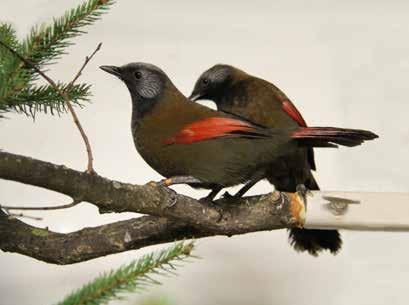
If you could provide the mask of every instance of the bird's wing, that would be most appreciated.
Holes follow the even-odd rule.
[[[301,114],[296,107],[284,93],[277,87],[273,84],[270,83],[270,86],[276,99],[278,99],[281,103],[283,111],[289,115],[300,127],[307,127],[307,125],[304,119]]]
[[[250,123],[246,121],[237,118],[223,117],[212,117],[204,119],[183,126],[181,130],[171,137],[166,139],[163,143],[167,145],[172,144],[189,144],[202,141],[219,138],[231,138],[235,137],[248,138],[268,138],[272,135],[270,130]]]
[[[279,88],[272,84],[271,83],[272,87],[274,96],[281,102],[281,107],[284,112],[301,127],[307,127],[307,126],[306,122],[301,114],[296,107],[289,99]],[[307,152],[307,156],[308,162],[312,170],[316,170],[316,166],[315,161],[314,152],[313,148],[309,147]]]
[[[290,100],[286,99],[282,101],[282,108],[293,120],[297,122],[300,127],[307,127],[307,125],[304,119],[298,110],[295,106]]]

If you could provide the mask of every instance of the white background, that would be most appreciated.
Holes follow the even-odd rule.
[[[98,69],[99,65],[120,65],[134,61],[151,62],[162,68],[185,95],[189,94],[198,75],[215,63],[229,63],[273,82],[285,91],[301,111],[310,125],[333,126],[369,129],[379,134],[381,138],[354,149],[321,149],[316,152],[318,168],[317,179],[324,190],[409,191],[408,174],[409,137],[408,122],[409,23],[408,19],[409,1],[262,1],[138,1],[123,0],[118,2],[106,16],[94,26],[88,28],[89,34],[76,39],[70,53],[50,69],[50,76],[67,81],[73,77],[86,55],[90,54],[99,42],[103,42],[103,48],[87,68],[80,80],[94,85],[92,103],[78,113],[94,149],[96,170],[101,175],[127,182],[142,184],[161,177],[147,166],[134,149],[130,133],[130,98],[125,85]],[[336,257],[326,254],[316,258],[294,252],[288,244],[285,230],[231,237],[214,237],[197,241],[197,252],[203,259],[182,268],[177,278],[166,279],[163,286],[150,290],[148,294],[168,296],[180,305],[232,304],[237,305],[260,304],[358,304],[362,305],[407,304],[409,235],[401,233],[377,233],[343,232],[344,248]],[[70,291],[104,271],[136,258],[146,250],[124,253],[70,266],[53,266],[16,254],[0,252],[0,304],[54,304]],[[0,120],[0,147],[8,151],[31,156],[82,170],[86,168],[86,158],[83,144],[69,116],[57,117],[38,115],[35,122],[23,115],[9,115],[10,120]],[[19,1],[1,0],[0,5],[0,19],[12,22],[22,38],[33,23],[46,22],[80,1]],[[135,215],[98,215],[96,208],[85,203],[70,210],[42,213],[44,220],[36,225],[64,232],[130,217]],[[29,205],[69,203],[69,198],[48,191],[0,180],[0,203]],[[197,197],[205,195],[186,187],[177,187],[178,191]],[[272,187],[261,183],[252,193],[268,192]],[[131,295],[129,301],[139,298]]]

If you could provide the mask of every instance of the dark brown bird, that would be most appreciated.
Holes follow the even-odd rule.
[[[329,143],[342,143],[347,140],[350,145],[357,145],[368,139],[373,139],[375,135],[366,131],[329,128],[294,128],[284,129],[266,128],[236,116],[219,111],[191,102],[181,94],[162,70],[150,64],[142,63],[132,63],[120,67],[112,66],[101,66],[101,69],[118,77],[125,83],[130,92],[132,100],[132,119],[131,123],[133,139],[137,150],[147,163],[160,174],[176,183],[186,183],[193,186],[213,189],[209,198],[213,198],[221,188],[227,187],[255,180],[259,177],[266,176],[266,172],[276,160],[284,154],[299,149],[300,143],[307,145],[311,139],[314,145],[329,145]]]
[[[285,94],[274,85],[264,80],[248,74],[232,66],[219,64],[214,66],[202,74],[197,81],[190,97],[191,100],[207,99],[215,102],[219,110],[237,115],[256,123],[270,128],[289,129],[306,128],[311,131],[315,128],[307,128],[307,124],[298,110]],[[294,192],[297,185],[302,184],[312,190],[320,190],[314,178],[311,171],[316,169],[312,146],[334,146],[328,143],[316,143],[312,137],[308,137],[309,147],[299,145],[276,160],[265,176],[260,178],[267,178],[280,191]],[[307,251],[313,255],[317,255],[320,250],[328,250],[335,254],[340,248],[342,243],[339,233],[334,230],[318,230],[290,229],[290,241],[298,251]],[[337,144],[348,146],[356,146],[355,142],[346,137]],[[252,184],[246,184],[236,195],[241,196],[258,181],[254,180]],[[303,145],[305,140],[299,139],[298,143]],[[304,133],[303,139],[307,138]]]

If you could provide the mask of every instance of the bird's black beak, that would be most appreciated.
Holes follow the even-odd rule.
[[[106,72],[114,75],[120,78],[121,78],[122,74],[121,76],[120,68],[115,66],[100,66],[100,70],[101,69]]]
[[[191,92],[193,93],[189,96],[189,100],[193,101],[194,102],[202,98],[202,95],[199,93]]]

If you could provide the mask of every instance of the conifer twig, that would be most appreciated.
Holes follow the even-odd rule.
[[[86,56],[85,60],[83,64],[78,72],[74,78],[69,84],[66,88],[65,91],[69,91],[80,76],[81,76],[82,72],[86,66],[90,61],[95,54],[99,51],[102,45],[102,43],[99,43],[94,51],[90,56]]]
[[[10,206],[0,205],[0,208],[7,210],[7,211],[12,210],[54,210],[65,209],[73,207],[77,205],[83,201],[80,200],[72,200],[74,201],[68,204],[56,206],[50,206],[34,207],[14,206]]]
[[[15,30],[10,23],[0,22],[0,40],[7,44],[39,68],[45,71],[43,67],[53,64],[66,53],[66,48],[72,45],[71,39],[86,33],[83,28],[93,24],[114,4],[114,0],[84,0],[81,4],[65,12],[63,16],[54,18],[49,25],[34,26],[24,40],[20,43],[17,38]],[[47,113],[48,109],[52,115],[54,110],[59,114],[63,111],[68,111],[65,101],[59,93],[50,85],[37,87],[32,83],[40,76],[29,66],[10,53],[4,48],[0,47],[0,114],[14,110],[18,113],[23,113],[34,118],[36,111]],[[90,85],[80,84],[72,87],[67,93],[70,98],[71,103],[82,105],[81,101],[89,101]],[[69,84],[57,83],[63,90]]]
[[[93,156],[91,147],[87,136],[72,106],[68,95],[66,91],[60,90],[59,86],[33,63],[24,57],[15,50],[8,45],[0,41],[0,44],[27,65],[33,69],[41,76],[61,95],[64,100],[81,135],[85,144],[88,158],[87,173],[91,174],[95,173],[93,166]],[[101,44],[99,44],[97,48],[91,56],[92,57],[100,48]],[[85,66],[89,61],[88,59],[84,64],[79,73],[82,71]],[[73,81],[80,76],[79,75],[75,77]]]
[[[145,254],[140,258],[127,265],[125,265],[116,270],[103,274],[65,298],[65,299],[57,305],[87,305],[106,304],[111,300],[121,298],[120,294],[142,290],[148,286],[161,284],[151,275],[174,275],[175,266],[174,262],[182,262],[191,257],[195,257],[191,253],[194,248],[194,243],[190,242],[186,243],[182,241],[177,243],[166,249],[157,252]]]

